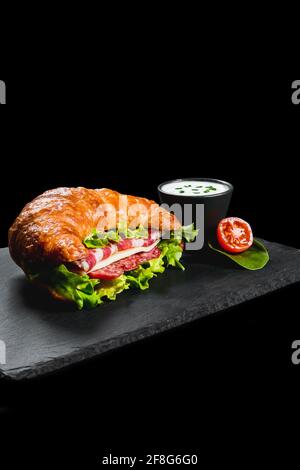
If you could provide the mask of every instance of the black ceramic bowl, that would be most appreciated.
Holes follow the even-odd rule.
[[[220,220],[226,217],[231,198],[232,197],[233,187],[230,183],[216,179],[206,178],[184,178],[161,183],[158,187],[158,192],[161,203],[171,206],[178,203],[181,207],[183,216],[182,224],[187,225],[193,222],[199,230],[206,246],[208,241],[213,240],[215,237],[217,227]],[[219,183],[227,187],[225,191],[215,194],[212,191],[207,194],[192,195],[192,196],[181,194],[171,194],[164,191],[163,188],[166,184],[175,182],[183,186],[187,181],[208,182],[212,187],[214,183]],[[201,207],[204,207],[204,220],[198,215],[201,214]],[[197,205],[204,205],[199,207],[197,210]],[[202,223],[204,221],[204,227]]]

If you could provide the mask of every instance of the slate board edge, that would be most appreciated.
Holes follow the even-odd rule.
[[[87,347],[76,354],[73,352],[57,359],[53,359],[34,365],[34,369],[30,366],[19,369],[11,369],[4,372],[0,370],[0,377],[16,380],[32,379],[42,375],[54,372],[69,366],[75,363],[81,363],[86,360],[93,358],[110,351],[121,347],[144,339],[199,319],[203,317],[223,311],[259,297],[266,295],[298,282],[300,282],[300,271],[295,269],[295,272],[287,272],[285,278],[281,277],[279,286],[273,281],[272,285],[264,282],[258,289],[257,286],[255,295],[252,294],[251,285],[244,293],[235,292],[230,296],[230,300],[227,305],[218,308],[218,303],[208,306],[203,305],[201,309],[193,304],[188,306],[186,310],[172,319],[157,322],[135,332],[127,332],[114,338],[101,343],[96,343]],[[81,355],[84,350],[84,357]]]

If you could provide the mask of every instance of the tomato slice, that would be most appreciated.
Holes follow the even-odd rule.
[[[231,217],[221,220],[217,229],[217,238],[220,245],[225,251],[232,253],[240,253],[245,251],[251,247],[253,243],[253,235],[251,227],[247,222],[239,218],[235,217]]]

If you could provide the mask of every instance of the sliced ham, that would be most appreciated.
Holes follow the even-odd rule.
[[[138,248],[150,247],[152,245],[160,238],[160,233],[157,231],[149,231],[149,238],[129,238],[120,240],[118,243],[112,243],[104,248],[90,249],[87,257],[83,259],[77,261],[72,264],[72,266],[75,270],[83,272],[88,272],[94,269],[96,265],[102,262],[118,252]]]
[[[158,247],[154,247],[151,251],[147,252],[138,253],[130,256],[126,258],[115,262],[101,269],[93,271],[89,273],[89,277],[98,279],[111,280],[119,277],[125,272],[133,270],[146,261],[157,258],[159,257],[161,252]]]
[[[89,251],[89,255],[84,259],[78,261],[74,263],[74,267],[79,270],[82,271],[87,272],[94,268],[98,262],[99,262],[108,258],[112,255],[118,251],[117,246],[112,244],[111,245],[103,248],[95,249],[90,249]]]

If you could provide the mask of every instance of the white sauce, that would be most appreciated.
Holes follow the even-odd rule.
[[[226,184],[210,181],[185,180],[183,181],[176,181],[167,183],[161,187],[161,190],[166,193],[174,195],[187,196],[203,196],[218,194],[222,193],[228,190],[230,188]]]

